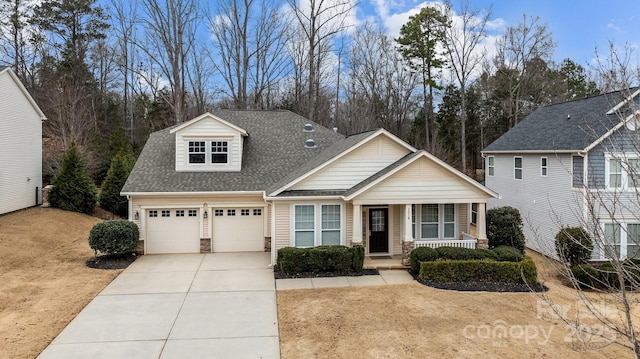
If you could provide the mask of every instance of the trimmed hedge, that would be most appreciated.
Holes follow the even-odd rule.
[[[451,260],[481,260],[485,259],[496,260],[497,258],[496,253],[490,250],[477,248],[478,249],[473,249],[458,247],[450,247],[444,246],[442,247],[438,247],[435,249],[438,254],[438,259]]]
[[[438,259],[438,254],[435,249],[428,247],[419,247],[413,249],[410,254],[410,263],[412,272],[418,274],[420,269],[420,262],[433,261]]]
[[[524,256],[521,251],[513,247],[509,246],[499,246],[491,250],[497,255],[497,261],[502,261],[519,262],[523,260]]]
[[[349,247],[348,246],[321,246],[309,248],[304,248],[286,247],[278,250],[277,261],[278,269],[284,273],[291,274],[309,272],[313,273],[324,272],[349,272],[353,271],[358,272],[362,271],[364,260],[364,248],[360,246]]]
[[[571,267],[571,271],[573,276],[576,280],[581,288],[599,288],[602,284],[600,281],[600,271],[592,266],[588,264],[579,264]]]
[[[124,220],[109,220],[95,224],[90,232],[89,239],[89,245],[96,253],[100,252],[104,254],[121,254],[134,252],[139,238],[139,231],[138,227],[135,223]]]
[[[522,262],[502,262],[482,260],[448,260],[425,262],[421,262],[420,269],[419,278],[426,281],[440,282],[444,283],[459,282],[500,283],[525,284],[533,284],[537,282],[537,271],[533,260],[526,256]]]
[[[525,249],[525,238],[522,231],[523,225],[522,218],[518,209],[507,206],[489,209],[486,216],[488,244],[490,249],[505,245],[514,247],[518,249],[523,253]]]

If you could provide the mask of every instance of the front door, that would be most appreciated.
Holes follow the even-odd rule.
[[[388,208],[376,208],[374,209],[369,209],[369,229],[370,233],[369,244],[369,253],[389,253],[388,240]]]

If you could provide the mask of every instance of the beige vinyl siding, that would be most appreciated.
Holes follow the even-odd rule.
[[[42,122],[39,114],[10,74],[6,71],[0,73],[0,214],[9,212],[36,205],[41,203],[42,176]],[[36,187],[40,190],[38,197],[38,203],[36,203]]]
[[[275,201],[273,205],[275,213],[275,240],[273,237],[271,241],[275,241],[275,247],[276,251],[281,248],[291,246],[291,215],[290,210],[291,206],[291,202],[285,202]]]
[[[391,139],[384,135],[379,136],[362,145],[350,153],[299,183],[292,187],[293,190],[328,189],[346,189],[350,188],[401,158],[410,152],[407,149]]]
[[[402,231],[403,227],[402,222],[404,209],[404,205],[395,205],[390,207],[390,231],[389,233],[392,237],[392,245],[390,249],[391,254],[402,254]]]
[[[473,201],[485,202],[487,194],[446,170],[426,157],[422,157],[399,171],[372,188],[369,189],[355,198],[353,203],[404,203],[408,204],[417,203],[467,203]]]
[[[176,132],[176,171],[240,171],[241,167],[242,153],[242,135],[234,129],[227,126],[212,118],[205,118]],[[228,165],[192,165],[188,164],[188,140],[217,140],[228,141]]]
[[[457,213],[457,217],[458,235],[461,240],[461,233],[464,232],[470,234],[469,222],[470,220],[469,214],[470,208],[465,202],[458,204],[456,209]]]

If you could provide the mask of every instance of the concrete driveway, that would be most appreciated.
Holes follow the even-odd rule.
[[[212,254],[152,255],[141,256],[84,308],[38,357],[42,359],[77,358],[280,358],[275,287],[269,253],[214,253]]]

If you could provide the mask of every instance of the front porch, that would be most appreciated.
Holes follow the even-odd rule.
[[[353,213],[351,245],[364,245],[366,254],[365,267],[370,268],[390,269],[394,268],[403,269],[409,265],[409,256],[412,249],[419,247],[429,247],[433,248],[445,246],[471,248],[486,248],[488,243],[486,238],[485,211],[485,203],[479,202],[462,202],[458,203],[427,203],[370,205],[353,203]]]

